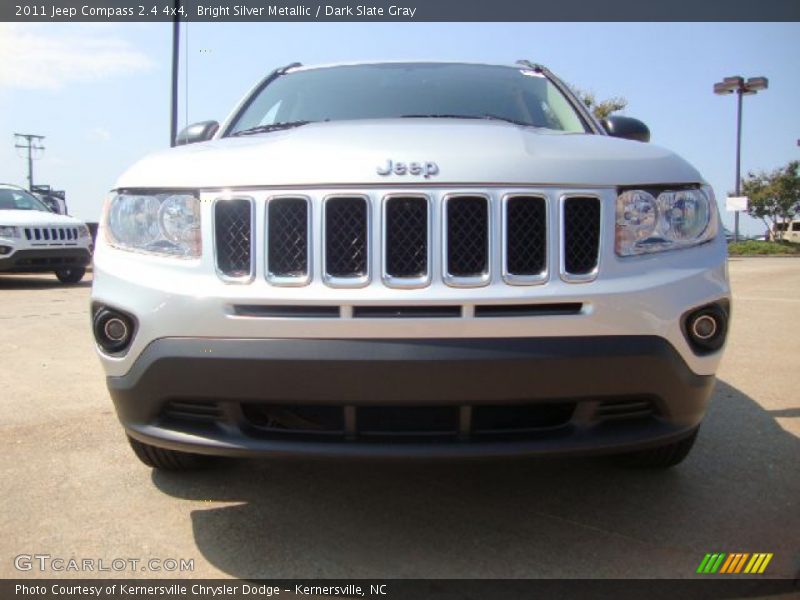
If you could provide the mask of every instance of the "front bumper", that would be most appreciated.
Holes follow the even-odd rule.
[[[91,252],[86,248],[77,247],[73,248],[35,249],[21,249],[7,256],[0,257],[0,272],[15,273],[28,273],[51,272],[59,269],[85,267],[91,262]]]
[[[690,434],[701,422],[714,382],[713,375],[696,375],[668,341],[658,336],[583,336],[575,337],[419,339],[232,339],[162,338],[149,343],[126,374],[106,378],[119,417],[130,436],[147,443],[176,450],[215,455],[252,456],[287,453],[298,454],[393,456],[473,456],[620,452],[668,443]]]

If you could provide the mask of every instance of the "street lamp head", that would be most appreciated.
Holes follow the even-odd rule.
[[[725,95],[733,93],[735,89],[730,87],[723,82],[719,82],[714,84],[713,90],[715,94],[720,95]]]
[[[746,82],[742,76],[725,77],[721,82],[715,83],[713,89],[715,94],[722,95],[730,94],[735,92],[744,95],[751,95],[755,94],[759,91],[764,90],[768,88],[768,79],[764,77],[757,77],[749,78]]]
[[[748,91],[752,91],[755,92],[767,89],[768,87],[768,79],[765,77],[754,77],[748,79],[745,85]]]
[[[740,76],[732,76],[730,77],[726,77],[720,82],[714,83],[714,93],[721,95],[729,94],[738,91],[744,84],[744,79]]]

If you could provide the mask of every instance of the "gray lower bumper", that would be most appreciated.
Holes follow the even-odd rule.
[[[17,273],[27,273],[50,272],[61,269],[73,267],[86,267],[91,261],[91,254],[86,248],[53,248],[51,249],[20,250],[6,257],[0,257],[0,272]]]
[[[701,423],[715,377],[695,375],[667,340],[653,336],[601,336],[566,338],[335,340],[229,339],[162,338],[149,345],[126,376],[106,379],[120,419],[129,434],[147,443],[190,452],[238,456],[286,453],[353,455],[428,455],[451,456],[612,452],[657,445],[686,436]],[[276,427],[252,416],[266,406],[288,411],[306,407],[327,407],[327,414],[341,413],[340,426]],[[413,406],[413,417],[424,421],[426,413],[443,422],[442,427],[416,431],[405,414]],[[368,431],[362,426],[376,409],[384,423],[382,431]],[[513,417],[519,409],[524,428],[496,418],[496,407]],[[384,419],[398,418],[401,431],[393,431]],[[171,402],[182,410],[170,410]]]

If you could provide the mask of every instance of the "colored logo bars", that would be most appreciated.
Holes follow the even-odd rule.
[[[747,574],[762,574],[773,557],[773,553],[732,553],[728,554],[724,553],[710,553],[705,555],[697,569],[696,573],[705,574],[736,574],[740,573]]]

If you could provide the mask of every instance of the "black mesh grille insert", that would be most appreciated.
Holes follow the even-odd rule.
[[[239,199],[218,201],[215,206],[215,221],[216,259],[218,268],[226,275],[230,277],[243,277],[249,275],[251,268],[251,239],[252,234],[251,211],[251,204],[249,200]]]
[[[597,266],[600,229],[600,203],[597,198],[585,197],[572,197],[565,200],[563,207],[564,211],[564,259],[565,269],[567,273],[578,275],[585,275],[589,273]]]
[[[407,278],[424,276],[428,270],[428,238],[427,199],[418,197],[394,197],[387,200],[386,209],[386,273],[392,277]]]
[[[508,200],[506,208],[507,229],[506,250],[507,263],[506,267],[508,274],[524,276],[537,275],[545,271],[546,265],[546,226],[546,206],[544,198],[530,197],[515,197]]]
[[[367,257],[368,253],[367,244],[368,237],[367,230],[367,206],[365,198],[355,197],[340,197],[327,200],[325,210],[325,259],[326,271],[330,276],[337,277],[352,278],[364,276],[367,272]]]
[[[281,198],[270,201],[268,213],[268,270],[271,275],[286,277],[301,277],[306,275],[308,271],[308,204],[304,198]]]
[[[488,271],[488,204],[486,198],[466,196],[449,199],[447,203],[447,270],[450,275],[463,277],[480,276]]]

